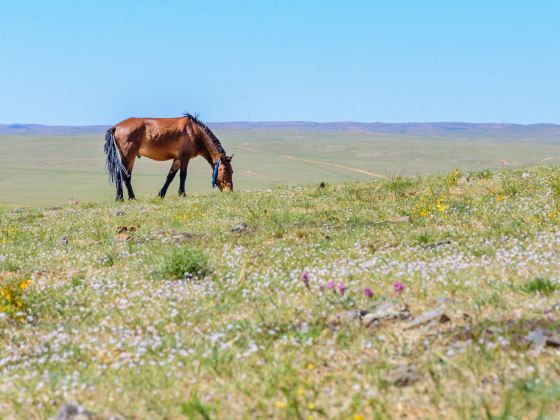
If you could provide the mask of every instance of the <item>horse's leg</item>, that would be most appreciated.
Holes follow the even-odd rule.
[[[123,172],[123,178],[128,194],[129,201],[130,200],[134,200],[135,198],[131,183],[131,174],[129,171],[128,175]]]
[[[134,164],[135,159],[136,155],[133,155],[127,159],[123,163],[125,166],[127,170],[128,174],[126,174],[123,170],[122,175],[122,177],[127,190],[129,200],[133,200],[135,199],[135,195],[132,188],[131,181],[132,172]]]
[[[158,195],[162,198],[165,197],[167,190],[169,186],[173,180],[178,170],[180,165],[180,161],[176,158],[173,162],[168,174],[165,182]]]
[[[189,159],[187,158],[182,158],[180,162],[180,179],[179,192],[179,196],[183,197],[186,196],[185,189],[185,184],[187,173],[187,169],[189,161]]]
[[[116,201],[124,201],[123,198],[123,188],[121,179],[117,179],[115,180],[116,192]]]

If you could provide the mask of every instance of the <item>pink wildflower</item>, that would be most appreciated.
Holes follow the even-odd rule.
[[[406,287],[402,282],[398,281],[396,281],[393,286],[395,292],[398,294],[402,293],[405,289]]]
[[[329,280],[326,287],[329,289],[330,289],[334,290],[336,285],[334,281],[333,280]]]
[[[367,287],[364,290],[364,295],[368,298],[372,298],[373,296],[373,292],[371,288]]]
[[[304,270],[301,274],[300,278],[303,283],[305,286],[305,287],[309,289],[310,288],[309,277],[308,273],[305,271]]]
[[[338,289],[341,295],[345,295],[344,294],[346,290],[346,288],[344,284],[343,283],[339,283],[338,285]]]

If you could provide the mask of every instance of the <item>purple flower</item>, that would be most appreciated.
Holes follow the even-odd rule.
[[[344,295],[346,288],[344,284],[343,283],[339,283],[338,285],[338,289],[341,295]]]
[[[367,287],[363,290],[364,294],[367,298],[372,298],[373,296],[373,292],[371,288]]]
[[[309,277],[308,273],[305,271],[304,270],[301,274],[300,278],[303,283],[305,286],[305,287],[309,289],[310,288]]]
[[[334,281],[333,280],[329,280],[326,287],[329,289],[330,289],[334,290],[336,285]]]
[[[405,289],[406,287],[402,282],[398,281],[396,281],[393,286],[395,292],[398,294],[402,293]]]

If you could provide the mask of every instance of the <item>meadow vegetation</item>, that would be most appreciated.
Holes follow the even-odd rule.
[[[128,418],[321,418],[476,417],[499,418],[555,417],[560,407],[560,168],[537,167],[497,171],[452,171],[444,175],[421,177],[392,176],[386,179],[272,188],[267,190],[145,199],[123,203],[82,203],[64,207],[0,210],[0,412],[4,418],[46,418],[67,402],[77,402],[101,416],[118,415]]]

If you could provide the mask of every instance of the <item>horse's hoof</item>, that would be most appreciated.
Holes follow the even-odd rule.
[[[179,197],[186,197],[186,193],[184,192],[179,192]]]

